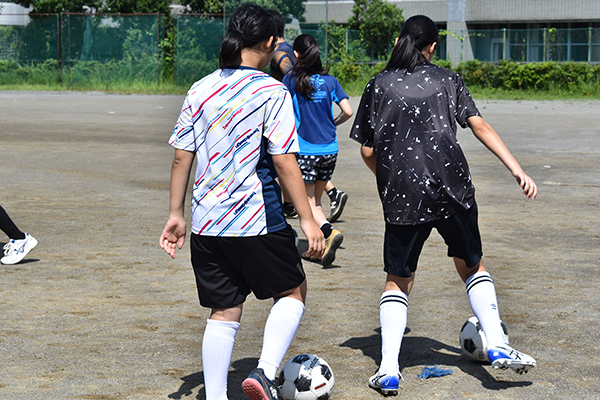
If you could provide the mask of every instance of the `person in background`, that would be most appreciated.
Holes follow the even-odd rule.
[[[0,264],[11,265],[16,264],[23,260],[31,250],[35,248],[38,242],[34,237],[27,233],[22,232],[11,219],[3,207],[0,206],[0,229],[9,237],[10,241],[3,246],[4,255],[0,260]]]
[[[285,41],[284,36],[285,23],[282,14],[275,10],[268,10],[273,17],[277,25],[277,46],[272,60],[270,64],[270,75],[281,82],[284,76],[292,70],[296,63],[296,59],[294,55],[292,45]],[[338,220],[342,213],[349,196],[344,192],[336,188],[331,180],[327,182],[325,190],[330,199],[330,214],[328,218],[329,222],[334,222]],[[297,216],[295,209],[284,189],[282,191],[284,201],[283,206],[286,217],[293,218]]]
[[[300,150],[296,157],[301,170],[307,194],[315,220],[325,235],[327,246],[321,262],[324,267],[329,267],[334,260],[336,251],[343,241],[343,234],[333,227],[324,214],[321,203],[322,194],[334,171],[337,160],[338,147],[336,131],[336,127],[349,119],[352,115],[352,110],[347,96],[336,79],[327,73],[321,64],[318,42],[310,35],[303,34],[296,38],[293,45],[294,52],[297,62],[291,73],[285,76],[283,82],[292,95],[300,146]],[[341,111],[335,119],[331,108],[334,103],[338,105]],[[305,253],[304,258],[310,258]]]

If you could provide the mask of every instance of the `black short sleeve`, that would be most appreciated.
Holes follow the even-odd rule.
[[[350,137],[364,146],[373,147],[374,126],[372,122],[374,117],[373,113],[376,108],[375,105],[375,100],[373,90],[374,78],[366,86],[360,101],[360,103],[356,112],[356,116],[350,133]]]

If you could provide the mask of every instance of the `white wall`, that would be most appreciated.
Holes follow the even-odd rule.
[[[30,19],[28,14],[31,8],[25,8],[17,4],[4,2],[0,2],[0,25],[27,25]]]

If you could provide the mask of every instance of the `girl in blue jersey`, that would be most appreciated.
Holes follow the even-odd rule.
[[[324,267],[331,265],[335,258],[335,253],[343,240],[343,235],[330,224],[322,209],[321,198],[327,182],[331,179],[337,160],[338,146],[336,134],[336,127],[349,119],[352,115],[352,110],[346,94],[337,80],[329,74],[322,66],[318,44],[311,35],[304,34],[297,37],[293,44],[294,54],[297,61],[291,73],[285,76],[283,82],[292,94],[300,146],[300,150],[296,157],[301,171],[309,201],[315,220],[325,235],[326,241],[326,249],[321,261]],[[335,118],[332,109],[333,102],[337,104],[342,112]],[[307,254],[303,254],[304,258],[309,258]]]
[[[499,315],[494,284],[484,265],[474,188],[466,159],[456,138],[457,126],[469,127],[478,139],[504,163],[528,198],[534,199],[537,194],[537,185],[523,170],[492,127],[482,118],[466,86],[458,74],[430,63],[438,40],[438,27],[427,16],[413,16],[404,23],[389,61],[384,70],[370,81],[364,91],[350,136],[361,144],[361,153],[365,162],[375,175],[386,222],[384,245],[384,270],[388,274],[380,303],[380,314],[382,345],[382,359],[378,371],[369,380],[369,386],[386,395],[397,394],[401,377],[398,361],[407,315],[408,297],[414,282],[418,259],[424,243],[434,227],[440,233],[448,247],[448,255],[452,257],[457,271],[464,282],[472,310],[479,320],[488,342],[488,359],[494,368],[510,368],[521,374],[536,365],[535,359],[510,347],[504,337]]]
[[[171,171],[170,209],[169,218],[160,238],[160,246],[174,258],[176,248],[182,248],[186,233],[184,202],[191,168],[195,157],[197,162],[192,201],[191,257],[201,306],[211,308],[202,343],[202,358],[206,400],[227,400],[227,381],[235,337],[240,326],[243,304],[251,292],[259,299],[273,298],[274,302],[265,325],[262,351],[257,366],[242,383],[242,390],[253,400],[275,400],[279,398],[278,389],[273,382],[278,368],[295,334],[304,311],[306,288],[305,274],[294,241],[293,231],[284,218],[276,176],[290,195],[300,218],[300,225],[309,242],[309,253],[317,257],[322,256],[325,246],[324,237],[313,219],[295,157],[298,147],[291,97],[285,86],[262,71],[270,62],[275,46],[276,26],[272,16],[260,7],[246,4],[237,9],[230,18],[228,32],[221,45],[220,60],[221,68],[192,85],[170,140],[176,152]]]

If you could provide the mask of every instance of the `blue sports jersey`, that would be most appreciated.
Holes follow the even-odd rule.
[[[296,92],[294,74],[289,74],[284,77],[283,82],[292,94],[297,129],[301,155],[325,155],[338,153],[338,146],[332,106],[334,102],[338,104],[349,97],[343,90],[337,79],[327,74],[314,74],[311,79],[314,89],[312,101],[303,95]]]

